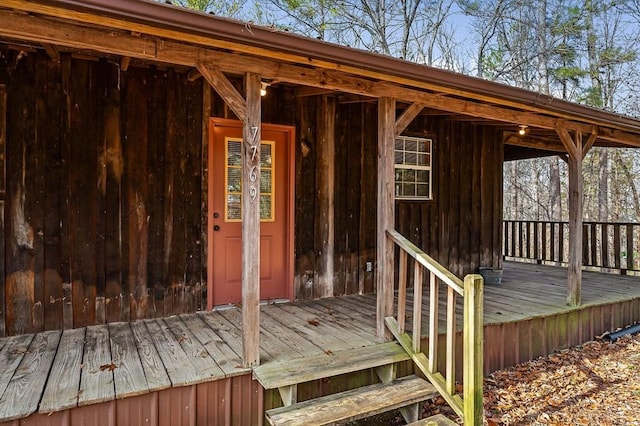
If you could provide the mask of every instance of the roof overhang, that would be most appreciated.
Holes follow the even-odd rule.
[[[526,139],[515,139],[507,132],[505,143],[541,152],[555,152],[548,146],[562,147],[555,131],[560,126],[585,134],[597,133],[599,145],[640,147],[640,120],[557,99],[549,96],[432,67],[411,63],[390,57],[299,36],[271,28],[267,28],[147,0],[3,0],[0,10],[0,36],[38,43],[58,45],[67,48],[83,49],[140,60],[193,67],[203,63],[213,64],[223,72],[234,74],[257,72],[265,78],[294,84],[368,96],[376,98],[387,96],[457,115],[462,115],[488,121],[512,130],[522,123],[539,133]]]

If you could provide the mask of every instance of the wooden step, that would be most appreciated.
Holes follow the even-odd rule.
[[[314,425],[324,425],[361,419],[423,401],[437,396],[437,392],[431,384],[416,376],[408,376],[385,383],[380,383],[291,405],[266,411],[267,421],[272,425],[286,425],[290,426],[301,425],[309,426]]]
[[[266,363],[253,369],[253,377],[258,380],[264,389],[274,389],[362,370],[392,364],[410,359],[409,355],[405,352],[401,346],[394,342],[388,342],[329,354],[325,354],[290,360],[282,363],[276,362]]]
[[[408,426],[457,426],[457,423],[452,420],[441,414],[438,414],[409,424]]]

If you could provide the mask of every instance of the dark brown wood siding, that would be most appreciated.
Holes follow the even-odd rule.
[[[203,250],[200,211],[202,200],[202,81],[188,82],[185,73],[165,69],[131,67],[125,72],[111,61],[79,59],[63,53],[60,63],[55,63],[46,54],[2,48],[0,84],[5,86],[7,102],[7,183],[4,243],[7,248],[4,262],[6,335],[194,311],[204,306]]]
[[[204,115],[234,118],[226,104],[200,79],[190,82],[184,69],[131,66],[124,72],[116,62],[63,55],[59,64],[41,52],[0,48],[0,85],[6,93],[6,194],[0,190],[4,209],[4,269],[0,308],[1,336],[197,311],[206,307],[206,207],[207,139]],[[263,100],[263,122],[296,126],[295,157],[294,290],[297,299],[310,299],[326,293],[317,284],[322,251],[321,218],[334,217],[333,294],[373,293],[376,255],[377,105],[375,101],[357,102],[336,95],[335,101],[334,215],[323,215],[316,200],[325,186],[318,179],[318,142],[321,96],[297,96],[293,88],[274,85]],[[452,121],[443,117],[419,116],[404,133],[431,137],[434,141],[433,201],[397,203],[396,228],[460,276],[483,266],[500,266],[502,158],[501,134],[491,127]],[[232,80],[242,94],[242,79]]]
[[[502,133],[493,127],[454,121],[441,117],[424,115],[416,118],[403,134],[433,138],[433,199],[429,201],[396,201],[396,228],[403,234],[459,276],[475,272],[479,266],[501,267],[502,175]],[[368,261],[375,270],[376,247],[377,107],[375,102],[342,103],[339,96],[336,106],[334,222],[335,232],[334,295],[374,292],[374,272],[367,272]],[[319,97],[297,98],[298,136],[296,151],[296,253],[295,286],[297,298],[306,299],[323,292],[315,287],[319,249],[314,232],[322,215],[318,214],[315,203],[318,192],[323,190],[316,183],[318,162],[316,157]]]
[[[396,201],[396,229],[449,269],[459,277],[476,272],[479,266],[502,268],[501,245],[502,201],[502,133],[492,127],[428,116],[417,117],[404,134],[433,138],[433,200],[421,202]]]

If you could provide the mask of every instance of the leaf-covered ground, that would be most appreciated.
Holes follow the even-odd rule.
[[[594,341],[507,369],[498,371],[485,378],[484,401],[486,424],[490,425],[592,425],[605,426],[640,425],[640,335],[624,337],[613,343],[606,341]],[[439,411],[454,419],[449,408],[440,401],[425,406],[425,416]]]

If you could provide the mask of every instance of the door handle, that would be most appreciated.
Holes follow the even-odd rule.
[[[218,212],[214,212],[213,215],[214,218],[219,218],[219,214]]]
[[[220,226],[218,225],[214,225],[213,229],[214,231],[218,231],[220,230]]]

